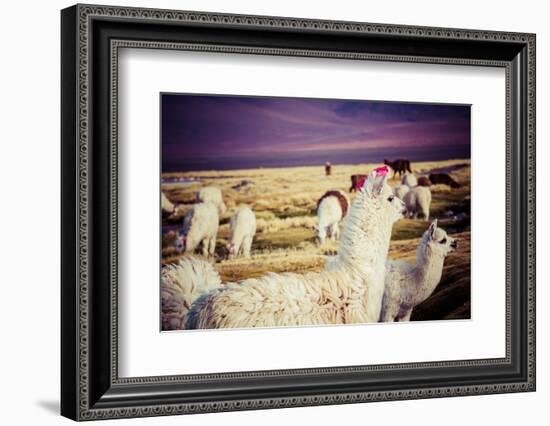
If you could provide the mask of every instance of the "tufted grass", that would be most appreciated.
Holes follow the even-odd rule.
[[[322,270],[329,256],[337,253],[339,242],[327,241],[322,247],[316,243],[316,201],[326,191],[332,189],[343,189],[353,200],[354,194],[348,194],[350,174],[367,173],[375,165],[340,166],[334,165],[332,177],[324,177],[323,167],[304,167],[280,169],[261,169],[219,172],[211,171],[175,174],[170,174],[201,179],[199,183],[184,185],[177,183],[163,184],[163,190],[171,201],[180,205],[177,214],[164,220],[165,230],[162,240],[162,264],[176,262],[180,256],[172,247],[168,229],[177,229],[185,212],[194,203],[194,194],[202,186],[211,185],[218,186],[222,191],[228,211],[220,220],[215,259],[211,259],[225,283],[260,276],[268,272],[301,272]],[[449,173],[463,185],[455,190],[443,185],[432,187],[431,217],[438,218],[441,226],[461,240],[460,249],[446,260],[443,278],[435,293],[413,312],[413,319],[420,320],[470,318],[470,216],[457,221],[446,217],[445,213],[451,211],[455,214],[470,212],[470,173],[469,160],[450,160],[436,162],[412,163],[413,170],[417,175],[426,174],[436,168],[451,168],[458,165],[462,167]],[[257,231],[252,248],[252,257],[226,260],[226,246],[228,235],[228,222],[236,207],[242,204],[248,205],[254,210],[257,220]],[[402,219],[394,225],[389,257],[414,260],[418,240],[430,223],[424,220]],[[391,186],[397,184],[399,179],[390,179]],[[243,181],[248,182],[235,189]]]

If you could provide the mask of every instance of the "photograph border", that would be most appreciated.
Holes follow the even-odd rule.
[[[162,123],[163,116],[162,100],[163,96],[184,96],[222,98],[257,99],[270,100],[275,99],[300,100],[352,102],[400,105],[448,106],[469,107],[469,113],[471,114],[472,103],[460,102],[401,101],[392,100],[328,97],[324,98],[309,96],[270,95],[258,95],[230,93],[206,92],[176,92],[162,91],[159,95],[159,122]],[[159,212],[159,270],[158,274],[159,288],[159,331],[165,333],[190,332],[193,330],[162,330],[162,288],[162,235],[163,231],[162,214]],[[116,64],[113,68],[113,78],[118,78],[118,54],[120,48],[143,48],[142,44],[137,45],[133,42],[114,40],[111,46],[111,62]],[[163,174],[175,172],[163,172],[163,124],[159,128],[159,142],[160,159],[159,168],[160,172],[158,186],[159,191],[158,208],[161,213],[162,203],[161,197]],[[173,46],[160,48],[156,44],[150,49],[158,49],[188,51],[194,51],[189,45]],[[118,145],[118,139],[112,138],[111,142],[112,150],[112,164],[118,163],[118,152],[113,148]],[[111,107],[117,116],[118,107],[118,93],[117,88],[113,88],[112,103]],[[278,327],[268,326],[260,327],[229,327],[225,330],[273,329]],[[472,321],[471,312],[469,318],[461,318],[429,320],[422,320],[423,322],[432,321]],[[471,160],[472,148],[471,142],[472,138],[471,123],[470,118],[470,125],[468,153],[468,160]],[[340,326],[343,324],[312,324],[308,327]],[[116,224],[118,216],[118,209],[114,208],[112,212],[112,221]],[[115,122],[111,122],[111,133],[115,136],[116,128]],[[112,310],[116,313],[116,304],[113,300]],[[112,205],[118,205],[118,199],[114,199]],[[195,329],[202,332],[215,329]],[[117,262],[116,257],[112,257],[113,265]],[[281,328],[301,327],[288,325]],[[505,342],[509,342],[509,337],[507,333]],[[287,56],[294,56],[290,50]],[[193,170],[193,172],[201,172],[204,170]],[[224,169],[223,173],[232,169]],[[355,325],[363,325],[366,323],[358,323]],[[509,329],[508,322],[505,329]],[[460,156],[455,159],[464,159]],[[273,166],[264,166],[268,169]],[[337,167],[340,163],[334,163]],[[112,343],[116,348],[116,342]],[[392,62],[391,59],[385,62]],[[118,194],[118,187],[115,193]],[[505,70],[505,74],[509,71]]]
[[[62,272],[61,295],[62,342],[61,413],[67,417],[82,420],[300,406],[527,391],[535,391],[535,35],[529,34],[284,18],[83,5],[62,10]],[[362,60],[500,67],[506,71],[506,357],[493,359],[246,372],[196,375],[118,378],[117,280],[118,238],[117,210],[118,194],[117,176],[118,50],[122,48],[158,49]]]

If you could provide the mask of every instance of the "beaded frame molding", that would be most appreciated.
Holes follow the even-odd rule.
[[[531,34],[255,16],[88,5],[78,5],[62,10],[62,279],[61,303],[62,309],[61,414],[75,420],[85,420],[241,410],[528,391],[535,391],[535,37]],[[118,52],[122,48],[180,50],[375,61],[409,62],[505,68],[506,80],[506,354],[505,358],[435,362],[192,375],[118,378],[117,273],[118,200],[117,137],[118,98]]]

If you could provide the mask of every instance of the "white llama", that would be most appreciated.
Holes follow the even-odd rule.
[[[218,207],[218,211],[219,215],[223,215],[226,212],[227,208],[224,202],[221,190],[218,187],[210,186],[209,187],[205,187],[201,189],[196,194],[196,198],[197,202],[203,202],[201,203],[209,202],[213,203]]]
[[[163,213],[170,214],[174,212],[175,211],[175,207],[173,203],[169,200],[165,193],[161,191],[161,209]]]
[[[197,258],[184,256],[176,264],[164,266],[161,275],[161,290],[162,330],[183,330],[187,320],[187,314],[190,307],[195,300],[202,294],[220,286],[221,280],[217,272],[213,269],[212,265]]]
[[[401,184],[399,184],[393,187],[393,191],[394,195],[403,200],[404,197],[406,193],[410,190],[409,186]]]
[[[437,227],[437,220],[434,220],[423,235],[417,250],[416,261],[414,265],[402,260],[387,260],[385,286],[380,320],[384,322],[403,321],[409,321],[413,309],[431,295],[441,280],[443,266],[445,257],[457,248],[457,243],[455,239],[448,236],[444,230]]]
[[[413,174],[415,173],[406,173],[403,177],[401,183],[403,185],[405,185],[409,187],[410,188],[412,188],[418,185],[418,182],[416,176]]]
[[[317,207],[318,224],[317,229],[317,237],[320,244],[323,244],[327,237],[336,240],[340,238],[340,224],[346,216],[349,209],[350,201],[346,194],[340,190],[329,190],[318,200]]]
[[[193,253],[202,242],[202,254],[205,256],[209,255],[214,255],[217,235],[219,225],[218,206],[209,202],[196,204],[190,209],[186,213],[183,220],[183,227],[181,232],[176,238],[174,245],[178,252]]]
[[[429,187],[417,186],[412,188],[404,195],[403,200],[407,208],[408,216],[417,219],[420,214],[425,218],[425,220],[429,220],[430,214],[430,209],[432,197]]]
[[[251,278],[238,283],[229,283],[198,298],[189,310],[186,328],[232,328],[377,322],[379,318],[384,287],[385,261],[387,256],[393,223],[403,216],[404,203],[393,195],[386,181],[387,168],[383,173],[378,169],[371,173],[353,201],[344,229],[339,252],[331,270],[301,274],[295,273],[270,273],[259,278]]]
[[[252,243],[256,230],[256,219],[252,210],[248,206],[243,206],[236,211],[232,217],[229,224],[229,243],[226,245],[229,253],[229,258],[233,258],[242,253],[244,257],[249,257]]]

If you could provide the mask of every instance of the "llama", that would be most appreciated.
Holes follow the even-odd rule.
[[[394,195],[403,200],[404,197],[406,193],[410,190],[409,186],[400,184],[393,187],[393,191]]]
[[[221,280],[218,274],[209,263],[193,257],[182,257],[177,264],[168,265],[163,267],[161,274],[161,290],[162,330],[179,330],[184,329],[187,319],[187,314],[190,307],[195,300],[202,294],[220,286]]]
[[[436,185],[437,184],[444,184],[449,186],[452,188],[459,188],[460,184],[454,180],[451,176],[445,173],[433,173],[429,175],[429,180],[430,180],[432,184]]]
[[[218,206],[209,202],[196,204],[190,209],[186,213],[183,220],[183,227],[181,233],[178,235],[174,244],[178,252],[193,253],[198,246],[202,243],[202,254],[205,256],[214,255],[217,235],[219,225]]]
[[[250,257],[250,251],[254,236],[256,232],[256,219],[252,210],[248,206],[244,206],[239,208],[232,217],[229,224],[229,242],[227,246],[229,258],[233,258],[242,253],[244,257]]]
[[[394,179],[397,172],[400,176],[404,173],[408,172],[412,173],[410,165],[410,161],[406,159],[399,159],[392,161],[390,161],[386,159],[384,159],[384,164],[388,165],[394,172],[393,177]]]
[[[433,292],[441,280],[443,265],[446,256],[458,247],[457,241],[453,238],[449,237],[443,229],[437,227],[437,220],[434,220],[422,237],[417,250],[416,261],[414,265],[402,260],[387,260],[385,285],[380,322],[409,321],[414,307],[428,298]]]
[[[407,187],[412,188],[418,185],[418,182],[416,176],[412,173],[406,173],[402,178],[401,184],[404,185],[409,186]]]
[[[218,207],[218,212],[221,217],[224,213],[228,210],[223,200],[222,193],[220,189],[216,187],[211,186],[209,187],[205,187],[200,190],[196,195],[196,200],[200,203],[210,202],[214,204]]]
[[[352,204],[344,227],[340,249],[330,271],[302,273],[270,273],[261,277],[248,279],[238,283],[230,283],[203,295],[196,300],[189,311],[186,328],[228,328],[357,323],[375,322],[379,320],[384,287],[385,261],[387,256],[393,223],[403,216],[404,203],[393,195],[386,181],[387,168],[383,172],[378,169],[371,172]]]
[[[318,218],[317,233],[317,237],[320,244],[324,243],[327,237],[335,240],[339,239],[340,233],[340,224],[346,216],[349,209],[350,202],[346,194],[340,190],[329,190],[317,201],[317,214]]]
[[[432,198],[430,188],[421,186],[416,186],[408,191],[404,196],[403,200],[405,203],[409,217],[416,219],[421,214],[425,219],[429,221],[431,200]]]
[[[161,209],[163,214],[171,214],[175,211],[175,207],[174,205],[162,191],[161,192]]]
[[[417,185],[420,186],[430,187],[431,186],[431,182],[428,176],[420,176],[417,181]]]

